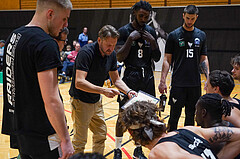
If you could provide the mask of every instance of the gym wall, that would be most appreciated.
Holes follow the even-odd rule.
[[[227,5],[225,6],[199,6],[200,13],[197,21],[195,26],[206,32],[207,36],[208,54],[210,65],[210,70],[214,70],[217,69],[231,71],[231,66],[229,63],[232,56],[240,52],[240,39],[239,41],[240,34],[240,5]],[[110,24],[117,28],[121,27],[129,22],[129,16],[131,12],[130,8],[128,9],[125,8],[121,9],[83,9],[73,10],[70,17],[69,21],[69,25],[70,33],[68,39],[69,39],[69,43],[78,38],[78,34],[82,32],[83,27],[88,26],[88,31],[89,39],[96,40],[98,31],[103,25]],[[33,9],[26,11],[0,11],[1,20],[0,27],[0,39],[6,39],[11,32],[11,31],[20,26],[25,25],[30,21],[34,13]],[[160,24],[162,29],[168,33],[180,26],[183,22],[182,17],[183,7],[159,7],[153,9],[157,12],[156,21]]]

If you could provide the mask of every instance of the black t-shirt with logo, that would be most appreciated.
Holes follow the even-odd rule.
[[[4,104],[2,128],[2,133],[5,134],[17,136],[20,145],[20,152],[28,154],[40,154],[49,151],[49,146],[47,137],[55,132],[48,119],[45,109],[41,93],[37,74],[40,72],[52,69],[62,65],[61,64],[59,49],[56,41],[47,34],[40,27],[27,27],[23,26],[13,31],[7,40],[4,52],[3,90],[4,96]]]
[[[165,49],[165,53],[172,54],[172,65],[173,69],[172,80],[172,86],[185,87],[192,87],[199,86],[201,85],[200,78],[200,73],[199,69],[200,57],[202,55],[207,55],[206,36],[204,32],[199,29],[195,27],[193,31],[187,31],[181,26],[169,34],[166,44]]]
[[[91,83],[98,86],[103,86],[105,80],[106,80],[109,71],[116,71],[117,69],[117,65],[116,52],[114,51],[110,54],[112,55],[102,57],[102,56],[99,50],[99,46],[97,42],[95,42],[90,44],[84,45],[84,47],[80,49],[79,53],[77,55],[74,66],[73,70],[73,74],[71,86],[69,92],[70,96],[80,100],[86,103],[96,103],[100,98],[100,94],[90,93],[81,90],[76,88],[75,86],[76,70],[79,70],[87,72],[86,80]]]

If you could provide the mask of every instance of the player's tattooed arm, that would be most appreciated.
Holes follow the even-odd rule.
[[[200,67],[203,73],[205,74],[206,78],[208,78],[209,72],[209,64],[208,59],[206,55],[201,55],[200,63]]]
[[[208,71],[208,68],[206,64],[206,61],[203,61],[200,65],[200,67],[203,73],[204,73],[207,79],[209,73]]]
[[[233,130],[231,128],[225,127],[216,127],[212,128],[214,132],[214,136],[210,137],[209,140],[210,143],[221,142],[230,141],[232,137],[234,134]]]

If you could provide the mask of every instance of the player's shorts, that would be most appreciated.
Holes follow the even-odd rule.
[[[170,91],[169,103],[168,104],[172,106],[176,105],[177,106],[186,106],[186,104],[196,103],[196,102],[199,98],[201,95],[201,86],[195,87],[179,87],[173,86]]]

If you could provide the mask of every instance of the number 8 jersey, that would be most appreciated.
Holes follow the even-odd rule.
[[[152,56],[153,56],[151,47],[150,42],[146,42],[148,41],[141,39],[143,38],[140,38],[132,42],[131,48],[128,56],[124,61],[124,65],[125,63],[126,67],[131,66],[129,67],[142,68],[151,67],[151,62]],[[126,41],[130,34],[135,30],[132,25],[133,24],[129,23],[122,27],[118,30],[120,34],[120,38],[118,40],[118,44],[116,45],[123,45]],[[154,38],[156,41],[157,39],[157,38],[155,30],[151,27],[147,25],[146,24],[144,28],[143,26],[143,30],[145,30],[149,32]],[[159,56],[160,58],[160,55]]]

